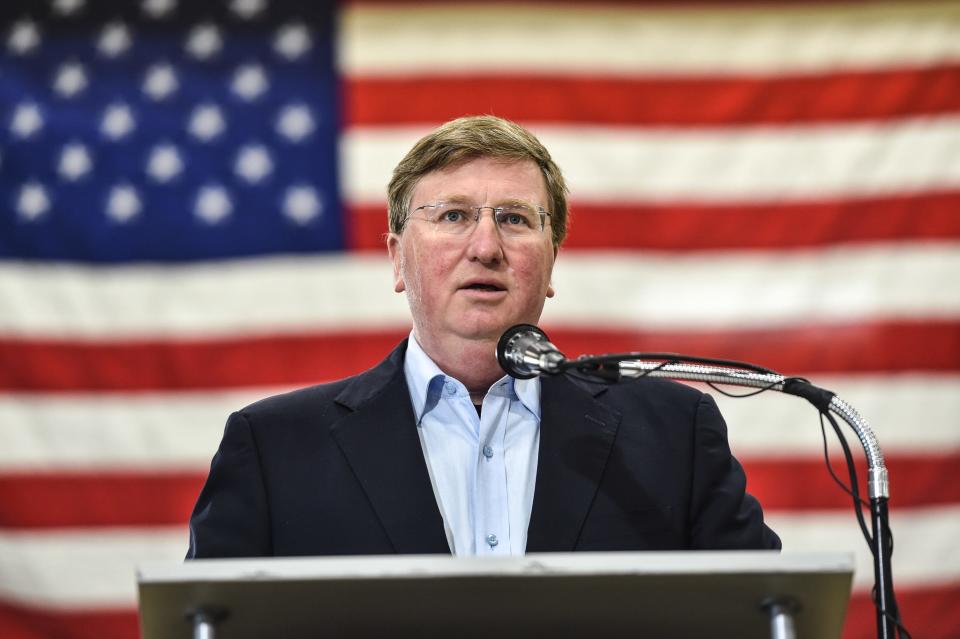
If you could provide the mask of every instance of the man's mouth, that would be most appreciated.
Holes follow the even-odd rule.
[[[472,290],[490,292],[498,292],[503,291],[506,289],[499,285],[493,283],[479,282],[474,282],[462,287],[467,290]]]

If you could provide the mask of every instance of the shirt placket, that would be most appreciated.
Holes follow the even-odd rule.
[[[483,555],[510,554],[510,532],[508,514],[508,497],[504,449],[504,426],[506,415],[500,414],[508,409],[508,403],[505,398],[488,394],[484,402],[480,426],[477,456],[476,522],[475,531],[477,553]]]

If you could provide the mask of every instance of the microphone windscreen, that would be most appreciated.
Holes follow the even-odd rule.
[[[518,324],[506,330],[498,342],[496,353],[499,365],[508,374],[517,379],[529,379],[537,376],[539,371],[530,371],[523,363],[522,359],[526,344],[543,341],[549,343],[549,338],[539,327],[528,324]]]

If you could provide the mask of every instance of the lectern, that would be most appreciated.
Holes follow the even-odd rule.
[[[594,637],[831,639],[840,636],[851,587],[854,560],[849,554],[796,554],[755,551],[747,552],[691,552],[536,554],[507,558],[456,558],[445,556],[389,556],[215,560],[144,564],[138,570],[140,617],[143,639],[239,639],[264,637],[309,638],[447,637],[474,638],[543,636],[555,639]]]

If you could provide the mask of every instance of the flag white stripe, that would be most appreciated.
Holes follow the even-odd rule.
[[[834,3],[820,7],[756,6],[672,10],[660,7],[566,6],[520,7],[497,5],[362,6],[346,7],[341,19],[338,54],[343,73],[356,77],[449,72],[561,73],[565,75],[701,74],[828,73],[840,70],[942,63],[960,60],[960,11],[955,3],[919,2],[906,4],[857,3],[845,8]]]
[[[351,255],[296,257],[272,257],[179,265],[127,265],[119,267],[92,267],[70,264],[0,263],[0,334],[113,338],[147,336],[171,338],[206,334],[249,335],[262,331],[343,328],[363,330],[409,323],[407,306],[403,297],[392,293],[392,271],[386,256]]]
[[[797,252],[721,252],[689,255],[661,254],[656,255],[603,252],[560,255],[554,274],[556,297],[545,306],[543,322],[586,326],[632,326],[659,329],[707,329],[787,326],[822,321],[848,321],[889,318],[955,318],[960,312],[960,295],[945,295],[942,282],[957,281],[960,274],[960,252],[957,244],[901,244],[835,248]]]
[[[95,610],[102,608],[131,607],[137,605],[135,569],[138,564],[149,561],[182,560],[187,551],[188,535],[186,525],[169,527],[59,531],[54,532],[35,530],[23,532],[0,531],[0,599],[36,607],[68,610],[73,609]]]
[[[56,609],[134,606],[136,601],[135,566],[147,562],[182,559],[187,547],[186,527],[159,527],[155,529],[122,529],[58,531],[0,532],[0,599]],[[960,552],[954,547],[955,532],[960,526],[960,507],[953,506],[894,511],[892,525],[898,542],[894,563],[895,584],[901,587],[937,583],[960,578]],[[784,552],[854,552],[856,559],[855,587],[865,589],[872,583],[869,555],[852,513],[833,512],[800,514],[773,513],[766,519],[784,540]]]
[[[223,434],[224,425],[229,414],[256,400],[277,393],[280,389],[257,388],[244,391],[146,394],[101,393],[97,394],[0,394],[0,439],[5,443],[0,449],[0,468],[4,471],[47,470],[81,470],[92,471],[125,470],[135,471],[168,470],[206,471]]]
[[[924,318],[955,318],[960,316],[960,296],[945,290],[942,283],[960,281],[960,245],[953,242],[883,244],[781,253],[773,251],[700,253],[687,255],[574,251],[560,253],[553,279],[557,295],[546,304],[542,321],[550,325],[625,327],[656,329],[703,329],[784,326],[813,322]],[[404,296],[392,292],[391,266],[385,256],[349,256],[340,257],[264,258],[186,266],[83,267],[74,265],[0,264],[0,335],[58,338],[173,338],[244,335],[289,331],[357,330],[405,327],[411,322]]]
[[[917,585],[929,586],[960,579],[960,550],[956,543],[956,531],[960,529],[960,505],[891,510],[891,528],[895,537],[895,550],[892,564],[894,571],[894,586],[901,588]],[[873,584],[872,559],[851,508],[850,512],[809,513],[795,514],[780,511],[766,514],[765,519],[783,540],[783,552],[855,552],[854,589],[869,589]]]
[[[255,388],[232,392],[121,394],[0,394],[0,472],[36,471],[103,470],[159,471],[170,470],[205,471],[222,435],[226,416],[251,402],[283,390],[279,388]],[[960,450],[960,430],[956,426],[956,416],[960,414],[960,375],[920,375],[887,376],[828,376],[813,379],[814,383],[832,390],[859,410],[875,432],[885,454],[935,454]],[[714,393],[727,420],[732,448],[739,457],[807,456],[819,459],[822,450],[817,414],[804,400],[772,392],[738,401]]]
[[[776,201],[877,196],[924,190],[960,188],[960,116],[946,115],[874,122],[789,126],[694,128],[682,129],[531,125],[531,129],[539,136],[563,171],[572,193],[578,202],[669,201],[718,203],[758,200]],[[344,194],[348,201],[378,203],[384,200],[385,187],[396,163],[428,129],[419,127],[366,127],[349,130],[342,136],[341,155]]]

